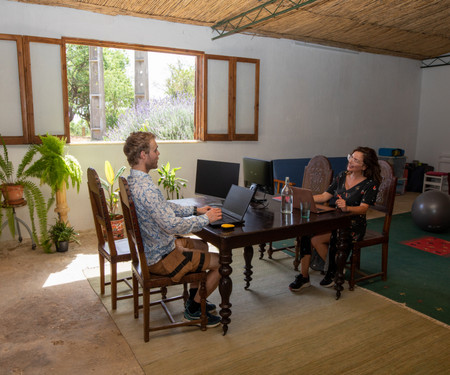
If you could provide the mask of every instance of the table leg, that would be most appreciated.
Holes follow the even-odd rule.
[[[251,275],[253,274],[252,270],[253,266],[251,264],[254,252],[253,247],[254,246],[247,246],[245,247],[244,248],[245,270],[244,272],[246,284],[245,289],[247,290],[249,287],[252,279]]]
[[[263,259],[265,251],[265,245],[266,245],[265,243],[261,243],[259,246],[259,250],[260,254],[259,259]]]
[[[220,254],[219,258],[220,266],[219,271],[221,275],[221,278],[219,282],[219,291],[222,300],[220,304],[221,309],[219,313],[221,317],[221,321],[223,325],[223,335],[227,334],[228,325],[231,321],[229,317],[231,316],[231,308],[230,297],[232,290],[232,281],[230,277],[232,270],[230,265],[232,262],[232,254],[231,249],[220,249]]]
[[[348,249],[350,249],[352,240],[349,228],[344,229],[338,229],[337,234],[337,250],[336,259],[337,269],[335,289],[336,291],[336,299],[339,299],[341,295],[341,291],[344,289],[342,285],[343,285],[345,281],[343,272],[345,265],[348,252]]]

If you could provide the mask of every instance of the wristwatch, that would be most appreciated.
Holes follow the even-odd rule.
[[[197,216],[197,208],[195,205],[193,208],[193,215],[196,216]]]

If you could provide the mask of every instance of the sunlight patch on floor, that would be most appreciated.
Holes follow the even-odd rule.
[[[49,287],[57,285],[66,284],[86,279],[82,271],[82,270],[89,267],[98,267],[98,254],[78,254],[74,260],[63,270],[55,273],[51,273],[43,285],[43,288]]]

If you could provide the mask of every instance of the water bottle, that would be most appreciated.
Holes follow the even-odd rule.
[[[281,213],[286,214],[291,214],[293,211],[293,192],[290,186],[289,179],[289,177],[285,177],[285,184],[281,192]]]

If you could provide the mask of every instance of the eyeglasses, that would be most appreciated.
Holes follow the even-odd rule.
[[[349,161],[353,161],[355,163],[359,165],[363,165],[364,164],[361,160],[355,159],[352,155],[348,154],[347,156],[347,160]]]

